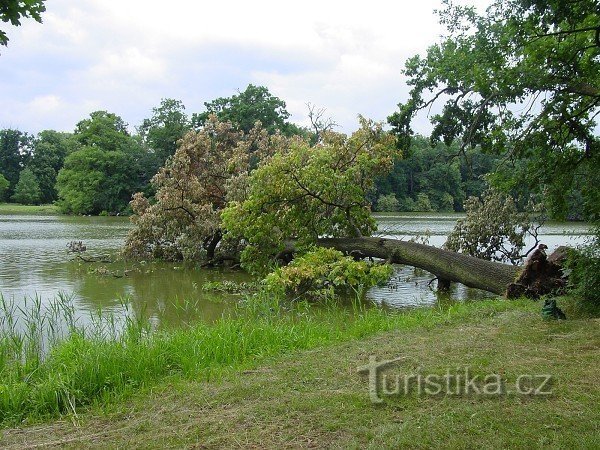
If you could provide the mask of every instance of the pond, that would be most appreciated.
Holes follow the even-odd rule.
[[[207,270],[171,263],[87,263],[75,260],[67,251],[67,244],[72,240],[82,241],[87,246],[86,257],[113,256],[117,254],[130,226],[128,219],[119,217],[77,217],[53,215],[42,216],[28,215],[0,215],[0,291],[4,297],[18,303],[23,299],[38,297],[44,302],[61,294],[71,297],[78,315],[100,310],[121,313],[126,303],[128,311],[148,317],[160,324],[174,324],[201,319],[209,322],[218,319],[228,308],[233,308],[240,298],[236,295],[205,291],[201,288],[206,282],[227,280],[236,282],[249,281],[250,277],[241,271],[229,270]],[[481,298],[490,294],[454,284],[450,293],[443,296],[437,295],[430,282],[433,277],[426,272],[409,267],[398,266],[393,278],[387,286],[370,290],[367,295],[368,301],[396,308],[400,307],[433,305],[437,303]],[[378,214],[379,235],[407,240],[419,236],[433,245],[440,246],[460,215],[454,214],[428,214]],[[583,242],[587,229],[583,223],[551,223],[542,228],[543,240],[552,250],[560,245],[575,245]]]

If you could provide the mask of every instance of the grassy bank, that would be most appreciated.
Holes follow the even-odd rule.
[[[59,214],[58,208],[54,205],[50,204],[44,205],[25,205],[13,203],[0,203],[0,214]]]
[[[76,326],[68,299],[61,299],[47,309],[38,301],[26,308],[1,299],[2,304],[0,349],[0,423],[7,424],[38,420],[76,411],[78,407],[96,403],[108,403],[133,391],[151,386],[165,378],[213,380],[226,372],[244,370],[257,365],[265,357],[314,348],[338,342],[355,339],[392,329],[430,328],[449,321],[467,322],[473,318],[513,308],[518,304],[501,301],[493,301],[470,305],[458,304],[445,309],[422,309],[404,313],[392,313],[373,308],[353,312],[334,307],[308,310],[299,306],[292,312],[282,312],[275,306],[256,301],[246,305],[240,316],[223,319],[212,325],[196,324],[188,328],[165,331],[152,331],[149,322],[125,318],[124,332],[119,332],[114,318],[107,318],[86,329]],[[59,331],[69,328],[66,335]]]
[[[568,321],[547,322],[540,319],[539,304],[524,302],[487,301],[482,303],[457,305],[446,311],[416,311],[398,315],[385,315],[373,310],[351,320],[325,310],[319,319],[265,318],[253,324],[262,327],[258,334],[241,322],[218,325],[212,331],[199,327],[189,331],[200,339],[194,346],[180,333],[164,335],[154,338],[186,351],[205,354],[203,366],[216,369],[214,378],[194,363],[188,370],[174,368],[177,375],[160,378],[156,384],[129,397],[127,402],[106,402],[66,416],[64,420],[35,427],[4,430],[0,442],[6,448],[28,448],[33,446],[79,448],[516,448],[597,448],[600,444],[600,410],[597,406],[600,390],[597,383],[600,337],[598,319],[587,317],[567,303]],[[372,354],[380,360],[407,357],[394,369],[402,373],[443,373],[448,368],[469,367],[474,374],[500,374],[509,386],[522,374],[552,374],[551,395],[388,395],[382,405],[370,403],[366,376],[357,374],[357,367],[364,365]],[[77,358],[96,359],[98,352],[89,350]],[[219,342],[210,347],[202,338],[209,336]],[[113,348],[111,352],[125,357],[127,345],[121,350]],[[186,361],[187,356],[181,354],[172,360]],[[145,360],[138,362],[138,371],[146,364]]]

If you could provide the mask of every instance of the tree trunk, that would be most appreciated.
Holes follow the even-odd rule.
[[[451,282],[458,282],[470,287],[480,289],[501,295],[505,295],[507,286],[515,281],[520,267],[480,259],[466,255],[449,251],[426,245],[392,239],[387,239],[372,237],[360,237],[358,238],[338,238],[318,239],[318,245],[337,249],[346,253],[356,255],[358,251],[362,257],[373,257],[387,260],[392,263],[411,265],[428,271],[443,280]]]

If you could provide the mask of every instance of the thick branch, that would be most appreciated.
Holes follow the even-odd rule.
[[[335,248],[348,254],[353,251],[359,251],[366,257],[373,257],[387,260],[392,263],[411,265],[429,271],[437,277],[448,281],[461,283],[469,287],[480,289],[501,295],[505,294],[508,285],[514,282],[521,268],[515,266],[488,261],[422,244],[397,240],[371,237],[361,237],[357,238],[335,238],[319,239],[317,244],[322,246]]]

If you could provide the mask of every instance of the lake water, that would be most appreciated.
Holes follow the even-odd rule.
[[[201,319],[209,322],[218,318],[239,301],[240,296],[203,291],[201,286],[208,281],[228,280],[240,282],[250,280],[249,276],[241,271],[200,269],[172,263],[87,263],[75,260],[67,251],[67,244],[72,240],[82,241],[87,247],[86,258],[117,254],[130,226],[127,218],[111,217],[88,217],[13,215],[0,215],[0,291],[6,298],[18,303],[23,299],[37,296],[45,302],[61,293],[71,296],[78,315],[100,310],[121,313],[126,302],[130,313],[148,317],[160,324],[174,324]],[[367,295],[369,301],[392,307],[424,306],[439,303],[481,298],[490,294],[454,284],[450,293],[440,297],[433,289],[432,276],[426,272],[409,267],[398,266],[388,287],[371,289]],[[431,245],[440,246],[458,218],[458,214],[382,214],[377,216],[380,235],[407,240],[416,236],[427,236]],[[552,250],[560,245],[575,245],[583,242],[588,227],[580,223],[552,223],[544,226],[542,240]]]

